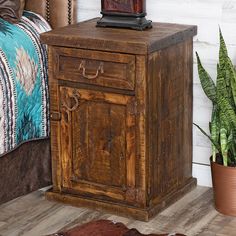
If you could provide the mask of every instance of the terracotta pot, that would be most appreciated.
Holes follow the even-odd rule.
[[[211,165],[212,179],[214,195],[215,206],[216,210],[223,214],[232,216],[236,216],[236,168],[234,167],[226,167],[224,166],[211,161]]]

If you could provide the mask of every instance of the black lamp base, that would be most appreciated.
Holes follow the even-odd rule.
[[[97,23],[97,27],[111,27],[124,28],[128,28],[136,30],[142,30],[153,27],[152,26],[151,23],[152,21],[146,19],[145,16],[135,16],[119,15],[113,14],[115,15],[109,15],[103,14],[103,16]]]

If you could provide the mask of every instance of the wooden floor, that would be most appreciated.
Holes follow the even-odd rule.
[[[45,235],[56,232],[63,228],[69,228],[77,224],[81,224],[96,219],[108,219],[125,223],[130,228],[135,227],[143,233],[151,233],[176,232],[183,233],[189,236],[197,235],[206,236],[236,236],[236,217],[227,217],[220,214],[214,210],[212,198],[212,190],[204,187],[198,187],[179,201],[158,215],[147,223],[103,213],[83,208],[77,208],[53,202],[50,202],[44,199],[44,192],[41,190],[20,198],[14,200],[0,206],[0,236],[38,236]]]

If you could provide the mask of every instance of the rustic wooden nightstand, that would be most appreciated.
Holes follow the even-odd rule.
[[[46,193],[47,198],[79,206],[87,206],[96,209],[102,208],[117,214],[122,214],[142,220],[147,220],[161,210],[171,204],[196,185],[196,179],[192,178],[192,89],[193,47],[192,38],[197,32],[196,26],[191,26],[161,23],[153,23],[153,28],[145,31],[107,28],[95,28],[97,18],[89,21],[54,30],[41,36],[42,41],[49,45],[49,77],[51,121],[51,148],[53,171],[53,189]]]

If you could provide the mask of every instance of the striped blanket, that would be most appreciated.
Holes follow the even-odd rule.
[[[22,143],[31,140],[43,138],[49,136],[48,101],[47,63],[46,45],[40,45],[39,36],[40,33],[50,30],[50,26],[43,18],[36,14],[31,12],[24,12],[22,19],[18,24],[11,24],[0,18],[0,155],[7,153]]]

